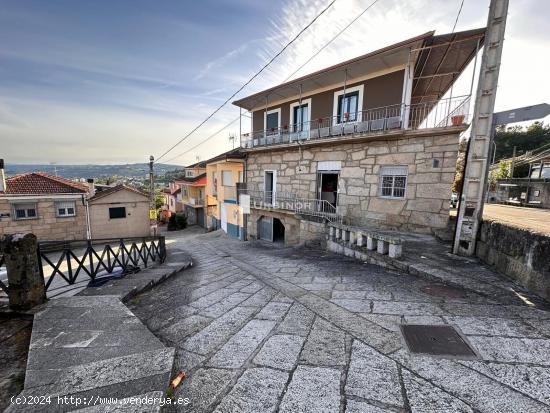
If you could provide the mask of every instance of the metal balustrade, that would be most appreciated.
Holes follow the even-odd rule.
[[[381,107],[350,113],[346,112],[341,116],[329,116],[293,125],[283,125],[282,127],[255,131],[241,135],[241,145],[245,148],[250,148],[280,144],[286,144],[298,141],[324,139],[357,134],[374,134],[389,131],[408,129],[414,130],[418,129],[441,128],[461,125],[467,120],[470,103],[470,95],[443,99],[433,102],[429,102],[407,105],[399,104]]]
[[[297,214],[312,216],[332,222],[342,223],[342,215],[338,213],[337,207],[325,200],[299,197],[295,193],[284,192],[266,191],[239,189],[239,195],[250,195],[250,207],[259,209],[263,208],[270,209],[277,209],[291,211]]]

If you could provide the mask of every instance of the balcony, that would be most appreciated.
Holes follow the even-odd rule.
[[[311,141],[355,135],[374,135],[386,132],[402,130],[414,130],[451,127],[463,125],[468,117],[470,102],[470,95],[443,99],[436,102],[430,102],[407,105],[399,104],[350,113],[346,112],[341,116],[330,116],[288,126],[257,131],[242,135],[241,140],[242,148],[252,148],[291,143],[306,140]]]
[[[250,198],[250,209],[273,209],[291,212],[297,214],[310,216],[336,223],[342,223],[342,216],[338,212],[337,207],[325,200],[302,198],[293,193],[283,192],[261,191],[256,190],[240,189],[239,195],[248,195]],[[242,206],[247,206],[242,204],[242,198],[239,196],[239,201]]]

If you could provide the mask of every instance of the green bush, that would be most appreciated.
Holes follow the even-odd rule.
[[[173,231],[177,229],[176,216],[175,214],[172,214],[169,219],[168,221],[167,228],[168,231]]]
[[[175,217],[176,228],[179,230],[183,229],[187,227],[187,216],[184,214],[176,214]]]

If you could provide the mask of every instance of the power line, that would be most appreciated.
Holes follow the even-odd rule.
[[[464,0],[462,0],[456,17],[455,21],[453,26],[452,33],[454,33],[460,16],[464,3]]]
[[[375,0],[360,13],[352,20],[332,38],[326,43],[315,53],[311,56],[298,68],[283,81],[283,83],[287,81],[298,72],[306,65],[312,60],[316,57],[327,47],[333,42],[352,25],[376,4],[380,0]],[[239,118],[237,118],[226,125],[215,134],[210,136],[200,143],[188,150],[179,155],[176,156],[165,162],[165,164],[189,152],[196,147],[214,137],[235,122]]]
[[[335,40],[345,31],[361,17],[380,0],[375,0],[349,23],[333,37],[330,41],[326,43],[297,69],[284,80],[283,83],[287,81],[298,72],[306,65],[312,60],[316,57],[327,47]]]
[[[186,154],[194,149],[199,146],[203,144],[216,136],[228,127],[232,125],[234,123],[239,120],[240,116],[238,116],[238,117],[234,119],[220,129],[192,147],[187,150],[164,162],[164,163],[168,163],[175,159],[176,159]]]
[[[228,98],[224,102],[193,129],[182,138],[175,144],[157,158],[157,162],[181,143],[208,121],[232,99],[240,92],[258,76],[278,57],[302,35],[309,27],[313,25],[318,18],[322,15],[334,4],[336,0],[332,0],[320,13],[303,28],[300,31],[296,36],[292,39],[277,53],[257,72],[234,93]]]

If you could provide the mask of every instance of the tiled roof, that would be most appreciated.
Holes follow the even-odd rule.
[[[202,177],[191,184],[188,185],[195,187],[202,186],[206,186],[207,182],[207,179],[205,175],[202,176]]]
[[[87,185],[47,174],[43,172],[33,172],[31,173],[26,173],[13,176],[6,179],[6,191],[2,194],[11,195],[31,195],[54,194],[62,194],[87,193],[89,189]]]
[[[99,199],[121,190],[126,190],[139,194],[148,198],[149,194],[138,189],[124,184],[120,184],[110,188],[97,193],[89,199],[90,201],[91,202],[95,200]]]

